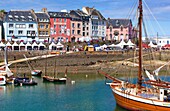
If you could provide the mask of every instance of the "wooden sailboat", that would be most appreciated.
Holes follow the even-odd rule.
[[[32,67],[27,58],[25,55],[26,54],[23,54],[25,58],[29,68],[31,72],[32,76],[41,76],[42,72],[41,70],[36,70]]]
[[[108,78],[112,80],[113,80],[113,82],[109,84],[111,88],[117,104],[122,107],[129,110],[140,111],[170,111],[170,84],[169,82],[161,81],[157,79],[151,77],[149,81],[144,81],[142,75],[142,69],[143,71],[142,62],[142,23],[143,13],[142,4],[142,0],[139,0],[139,13],[140,13],[138,21],[139,21],[139,58],[138,79],[137,84],[133,84],[129,82],[121,80],[117,78],[115,78],[101,71],[100,72]],[[150,87],[145,87],[147,86],[143,84],[150,84]]]
[[[43,76],[43,81],[54,82],[54,83],[65,84],[67,80],[67,78],[65,77],[62,78],[58,77],[58,74],[56,78],[56,61],[55,59],[55,63],[54,67],[55,65],[54,70],[54,76],[53,77],[49,76],[46,74],[47,73],[46,69],[47,71],[47,59],[46,57],[46,61],[45,70],[45,76]]]

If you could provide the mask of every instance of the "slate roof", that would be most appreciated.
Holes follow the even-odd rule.
[[[34,14],[38,17],[36,18],[45,19],[49,19],[49,16],[45,13],[39,12]]]
[[[36,22],[36,20],[34,16],[31,11],[9,11],[5,17],[5,20],[3,21],[8,22]]]
[[[70,18],[70,14],[67,12],[48,12],[48,14],[50,17],[51,18]]]
[[[85,13],[79,9],[77,10],[70,10],[70,15],[72,20],[76,20],[89,21],[90,16],[89,16]],[[74,14],[75,14],[75,15],[74,16]]]
[[[120,28],[120,26],[127,27],[130,25],[131,25],[131,20],[129,19],[108,19],[107,22],[108,23],[107,27],[111,26],[110,25],[114,27],[115,28]]]

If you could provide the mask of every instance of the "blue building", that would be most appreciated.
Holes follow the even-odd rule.
[[[34,41],[32,40],[38,41],[38,29],[37,22],[35,18],[35,15],[33,10],[26,11],[22,11],[21,10],[17,11],[9,11],[6,15],[4,19],[4,24],[3,22],[5,34],[5,40],[8,41],[14,40],[15,41],[19,41],[17,40],[22,41],[20,40],[27,41]]]

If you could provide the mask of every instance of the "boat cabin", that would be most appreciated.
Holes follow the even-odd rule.
[[[170,90],[166,89],[160,89],[160,100],[163,101],[170,102]]]

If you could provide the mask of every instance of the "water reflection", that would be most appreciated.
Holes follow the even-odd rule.
[[[6,89],[6,86],[0,86],[0,93],[4,93]]]

